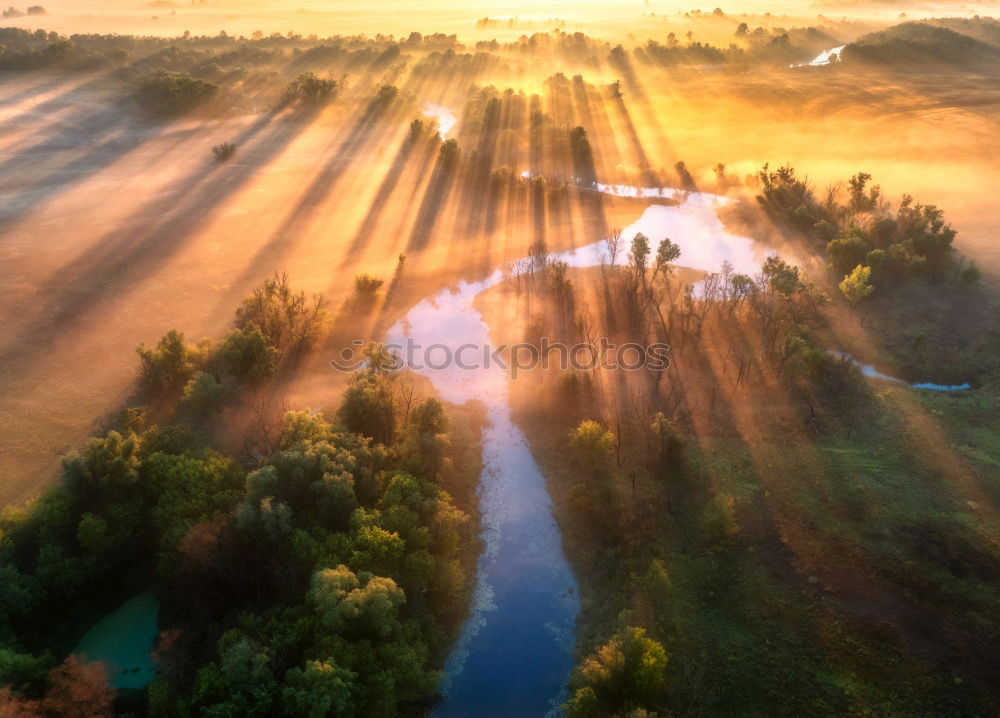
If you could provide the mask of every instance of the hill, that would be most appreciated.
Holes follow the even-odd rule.
[[[914,22],[908,22],[866,35],[845,47],[841,55],[843,62],[860,62],[898,64],[918,64],[937,63],[953,65],[975,64],[1000,60],[1000,48],[946,27]]]

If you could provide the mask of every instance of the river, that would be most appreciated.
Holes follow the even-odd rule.
[[[416,356],[404,357],[414,370],[428,377],[442,399],[459,404],[474,399],[485,403],[490,423],[483,436],[483,466],[479,495],[484,550],[479,562],[472,608],[445,668],[442,703],[435,709],[436,716],[541,716],[555,711],[565,696],[566,683],[573,664],[574,626],[580,609],[577,584],[562,547],[560,531],[552,515],[552,503],[542,474],[531,454],[525,436],[512,420],[508,397],[509,378],[503,366],[470,360],[477,351],[466,352],[466,369],[445,360],[464,347],[489,347],[489,329],[474,304],[475,296],[506,279],[513,264],[507,264],[480,281],[460,282],[417,304],[387,332],[388,345],[422,347]],[[682,265],[713,272],[727,259],[739,272],[753,272],[768,253],[748,238],[727,232],[714,210],[728,199],[647,187],[630,196],[675,196],[682,201],[677,205],[650,204],[633,224],[622,230],[625,241],[642,231],[655,247],[667,235],[682,248]],[[577,267],[599,266],[606,242],[601,240],[572,251],[556,253],[550,257]],[[609,194],[629,196],[628,186],[600,187]]]

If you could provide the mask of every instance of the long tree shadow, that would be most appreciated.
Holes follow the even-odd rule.
[[[102,135],[113,135],[91,148],[87,153],[51,170],[44,177],[32,181],[31,191],[20,198],[17,204],[0,210],[0,231],[8,230],[26,218],[39,207],[56,196],[89,179],[148,142],[156,136],[135,129],[114,133],[111,125]],[[168,145],[163,148],[166,153],[184,144],[199,133],[200,127],[176,131]],[[91,135],[91,140],[100,138]],[[30,163],[30,157],[24,161]]]
[[[278,124],[276,131],[244,150],[239,164],[220,165],[209,159],[175,184],[179,190],[147,203],[120,226],[94,242],[92,249],[52,274],[28,305],[13,309],[12,315],[25,319],[19,332],[6,338],[5,347],[0,354],[0,366],[8,382],[15,381],[21,372],[29,367],[33,357],[48,350],[60,336],[99,307],[112,288],[119,296],[133,283],[159,266],[182,248],[198,228],[210,220],[215,210],[236,193],[305,128],[317,112],[309,111],[298,121],[287,120]],[[235,139],[238,144],[244,144],[270,124],[284,109],[283,104],[256,121]],[[150,224],[150,217],[161,219]]]
[[[417,216],[406,245],[406,252],[419,250],[425,247],[431,236],[437,223],[441,209],[454,184],[454,180],[460,169],[461,161],[459,145],[454,140],[442,144],[427,188],[424,194]]]
[[[643,147],[628,109],[622,96],[614,94],[612,89],[612,104],[616,108],[625,128],[626,134],[632,146],[633,151],[638,161],[641,174],[641,182],[647,186],[658,186],[658,182],[653,172],[647,155]]]
[[[661,151],[665,149],[672,150],[671,144],[662,129],[648,95],[630,57],[624,54],[620,56],[612,52],[612,65],[621,71],[624,83],[630,94],[630,98],[639,111],[639,120],[642,127],[654,135]],[[631,118],[627,118],[629,125],[631,125]]]
[[[243,287],[247,282],[261,274],[272,270],[280,258],[300,243],[303,237],[303,229],[324,204],[324,200],[331,195],[349,172],[356,168],[355,160],[366,152],[366,148],[371,144],[378,144],[385,130],[393,125],[393,119],[399,111],[398,104],[395,99],[377,95],[369,102],[335,152],[328,159],[296,204],[288,213],[286,218],[257,251],[239,275],[230,284],[235,288]],[[374,130],[382,123],[382,131]]]
[[[61,74],[54,74],[45,81],[36,83],[20,91],[0,99],[0,108],[3,108],[14,105],[36,96],[44,93],[58,86],[68,84],[65,76]],[[5,79],[19,78],[20,75],[12,73],[7,73]],[[0,87],[7,84],[5,81]]]
[[[77,111],[68,118],[55,118],[45,125],[40,125],[31,135],[32,139],[39,136],[43,138],[33,142],[25,141],[17,143],[5,150],[6,159],[0,163],[0,175],[10,177],[20,170],[31,170],[36,168],[50,157],[79,148],[82,136],[91,141],[97,140],[112,133],[119,128],[117,121],[118,114],[109,112],[107,107],[100,107],[95,110],[90,106],[81,107],[77,104],[73,109]]]
[[[390,168],[383,180],[367,211],[365,216],[349,246],[342,263],[343,267],[351,262],[370,239],[388,203],[417,147],[423,147],[423,152],[419,153],[424,161],[428,160],[438,145],[437,136],[421,138],[410,133],[403,140]]]
[[[73,93],[96,88],[112,75],[109,73],[102,73],[75,85],[68,86],[65,91],[31,108],[13,116],[9,120],[14,121],[19,120],[23,114],[34,114],[50,112],[70,106],[76,102],[70,102],[70,97]],[[35,84],[19,92],[0,99],[0,109],[14,105],[41,94],[60,85],[68,85],[65,75],[60,74],[53,77],[50,81]]]

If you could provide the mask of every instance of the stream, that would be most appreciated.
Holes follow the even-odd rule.
[[[532,456],[525,436],[512,420],[508,397],[509,379],[505,368],[476,361],[480,368],[460,368],[443,360],[464,345],[480,348],[490,345],[489,329],[474,304],[474,297],[505,280],[513,266],[511,262],[480,281],[462,282],[416,304],[387,334],[386,343],[398,346],[419,344],[424,350],[421,366],[412,369],[429,378],[442,399],[456,404],[475,399],[485,404],[490,424],[483,434],[483,465],[479,493],[484,550],[479,560],[472,608],[446,665],[442,691],[444,699],[434,713],[438,716],[540,716],[556,712],[565,695],[566,683],[573,664],[574,625],[580,609],[577,584],[564,553],[543,475]],[[655,246],[667,235],[681,247],[684,266],[715,272],[726,259],[740,272],[753,272],[767,254],[750,239],[727,232],[714,210],[728,199],[691,192],[677,206],[649,205],[635,222],[623,230],[623,239],[643,231]],[[607,243],[602,240],[574,250],[549,255],[576,267],[598,266]],[[634,189],[634,196],[675,196],[676,190],[655,188]],[[628,196],[629,189],[622,185],[607,188],[609,194]],[[425,349],[438,344],[433,353]]]
[[[482,523],[483,552],[479,560],[472,608],[445,668],[442,703],[435,713],[439,716],[485,716],[544,715],[558,706],[572,664],[573,630],[579,607],[577,584],[566,559],[543,477],[532,457],[525,437],[513,422],[508,401],[508,378],[504,369],[496,365],[473,370],[449,366],[423,369],[442,399],[459,404],[474,398],[485,404],[490,424],[483,434],[483,467],[479,495]],[[488,346],[490,332],[472,303],[477,295],[504,279],[498,270],[482,282],[464,282],[416,305],[387,335],[389,344],[403,344],[407,337],[426,346],[439,343],[453,351],[462,345]]]
[[[865,377],[902,385],[907,385],[914,389],[923,390],[951,392],[962,391],[971,389],[971,385],[967,383],[952,385],[947,385],[928,382],[919,382],[909,383],[903,380],[881,372],[871,365],[860,362],[852,355],[845,352],[830,350],[830,353],[858,367],[861,372]]]
[[[793,68],[813,66],[825,66],[841,60],[841,53],[847,45],[842,45],[822,52],[810,61],[806,63],[794,63],[789,66]]]

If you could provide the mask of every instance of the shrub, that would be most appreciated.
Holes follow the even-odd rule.
[[[197,373],[185,386],[182,401],[182,405],[198,415],[206,415],[218,409],[226,397],[227,389],[212,373],[202,371]]]
[[[142,382],[148,389],[161,390],[176,386],[188,378],[203,359],[203,353],[201,348],[185,343],[184,334],[172,329],[160,339],[156,347],[151,349],[140,343],[136,349],[141,361]]]
[[[355,275],[355,284],[354,291],[355,297],[358,303],[364,305],[373,303],[379,290],[385,282],[375,277],[365,274]]]
[[[314,339],[321,330],[326,318],[326,300],[323,294],[315,294],[307,299],[305,292],[293,292],[286,274],[275,274],[252,290],[236,313],[236,326],[241,329],[257,327],[277,351],[279,360],[302,348]]]
[[[212,151],[218,161],[223,162],[233,157],[236,151],[236,144],[229,142],[224,142],[220,144],[213,146]]]
[[[272,376],[276,370],[276,359],[277,351],[257,325],[251,327],[233,330],[218,349],[218,359],[222,364],[238,381],[249,382],[258,381]]]
[[[307,72],[301,74],[287,86],[285,94],[287,99],[301,101],[308,104],[320,104],[328,102],[334,98],[339,89],[339,83],[334,80],[320,78],[314,72]]]
[[[141,102],[149,109],[160,114],[180,114],[194,109],[216,95],[219,87],[193,77],[189,74],[161,71],[148,76],[142,83],[139,95]]]

